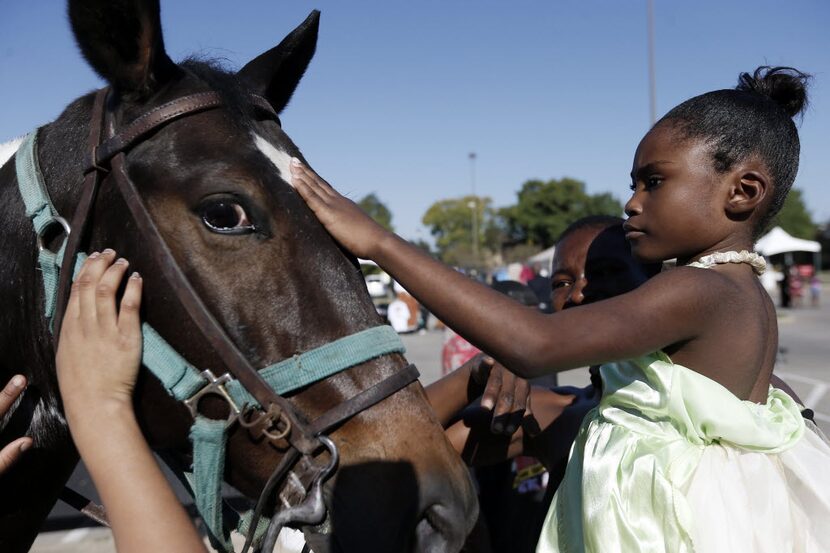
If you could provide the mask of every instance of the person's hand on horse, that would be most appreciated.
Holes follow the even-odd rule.
[[[481,408],[492,411],[491,426],[491,431],[497,434],[512,435],[519,428],[526,413],[531,411],[530,406],[530,385],[528,381],[515,375],[491,357],[480,354],[471,359],[470,384],[481,390]]]
[[[355,203],[342,195],[299,160],[293,157],[291,166],[292,172],[292,184],[330,234],[343,246],[358,257],[372,259],[376,248],[384,237],[392,234],[369,216]]]
[[[116,293],[129,266],[125,259],[117,259],[112,249],[89,255],[73,285],[61,330],[56,362],[58,379],[66,413],[71,425],[74,419],[90,412],[90,407],[96,405],[105,409],[126,407],[132,410],[132,393],[140,364],[142,339],[139,315],[142,286],[142,280],[136,272],[129,278],[119,308],[116,304]]]
[[[206,552],[201,538],[164,477],[141,431],[133,410],[132,395],[140,364],[142,340],[139,312],[143,279],[135,272],[128,280],[119,306],[115,297],[128,268],[127,260],[118,259],[111,249],[89,255],[73,285],[61,330],[57,356],[57,374],[67,420],[78,450],[90,473],[105,505],[118,552],[169,551]]]
[[[2,474],[11,468],[26,450],[30,448],[33,442],[31,437],[21,437],[7,444],[0,452],[0,474]],[[26,378],[22,375],[15,375],[6,385],[0,393],[0,419],[4,417],[18,398],[24,391],[27,384]]]

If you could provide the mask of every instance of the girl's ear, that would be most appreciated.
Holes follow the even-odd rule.
[[[726,207],[727,213],[737,216],[747,216],[754,212],[766,197],[769,190],[770,178],[763,170],[743,168],[734,173],[734,178],[729,190]]]

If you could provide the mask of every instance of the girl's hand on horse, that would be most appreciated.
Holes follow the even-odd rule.
[[[528,381],[515,375],[491,357],[480,354],[470,360],[470,389],[475,390],[474,395],[481,395],[481,408],[492,411],[490,430],[496,434],[512,435],[520,426],[526,412],[530,412],[530,385]]]
[[[6,385],[0,393],[0,420],[4,417],[18,398],[25,390],[27,383],[26,378],[21,375],[15,375]],[[32,437],[21,437],[6,445],[0,452],[0,475],[7,471],[32,444]]]
[[[126,406],[132,412],[132,394],[140,363],[142,340],[139,314],[142,286],[142,280],[136,272],[129,278],[119,308],[116,304],[116,293],[129,266],[125,259],[116,259],[115,251],[107,250],[101,253],[94,253],[89,256],[73,285],[61,330],[57,358],[57,375],[67,417],[70,421],[85,414],[95,418],[94,407],[121,409]]]
[[[392,234],[368,216],[357,204],[340,194],[299,160],[294,158],[291,165],[292,175],[292,184],[330,234],[343,246],[356,256],[371,259],[383,238]]]

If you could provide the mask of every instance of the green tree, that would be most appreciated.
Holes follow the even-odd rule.
[[[781,226],[785,231],[794,236],[805,239],[814,240],[818,229],[805,205],[801,189],[791,189],[781,210],[776,216],[773,222],[772,226]]]
[[[392,224],[392,213],[384,203],[379,199],[375,193],[371,193],[359,200],[358,205],[379,224],[388,230],[394,232],[394,228]]]
[[[587,194],[584,182],[568,177],[546,181],[531,180],[524,183],[518,194],[518,201],[516,205],[501,209],[500,214],[504,220],[509,242],[516,244],[524,243],[547,247],[552,246],[569,224],[580,218],[591,215],[611,215],[620,216],[623,212],[623,205],[609,193]]]
[[[476,267],[484,265],[489,258],[500,249],[501,233],[498,226],[499,222],[496,211],[491,207],[492,202],[491,198],[468,195],[461,198],[445,199],[434,203],[425,213],[421,222],[429,228],[434,238],[439,257],[445,262],[451,264]],[[478,255],[474,252],[473,233],[474,219],[478,235]]]

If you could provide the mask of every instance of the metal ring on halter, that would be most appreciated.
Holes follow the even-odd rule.
[[[229,406],[229,412],[226,424],[229,427],[238,420],[241,412],[226,389],[224,385],[233,379],[228,373],[226,373],[217,378],[208,368],[200,373],[208,382],[204,387],[199,390],[192,396],[184,401],[194,419],[199,415],[198,406],[200,399],[206,395],[213,395],[218,396],[225,400]]]
[[[41,231],[36,236],[37,247],[39,252],[41,252],[47,249],[43,241],[43,235],[45,230],[57,223],[62,227],[66,237],[68,237],[71,231],[71,227],[67,220],[60,216],[55,215],[47,225],[41,229]]]
[[[320,477],[321,481],[325,481],[329,476],[333,470],[335,470],[339,462],[339,451],[336,445],[328,436],[321,435],[316,438],[328,449],[330,456],[330,460],[328,464],[320,473]]]

